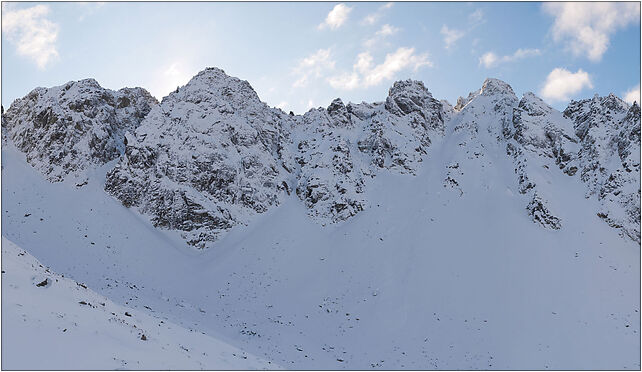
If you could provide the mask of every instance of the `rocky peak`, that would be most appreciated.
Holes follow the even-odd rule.
[[[473,91],[475,92],[470,92],[468,96],[466,98],[462,97],[463,96],[458,97],[457,101],[453,109],[458,112],[462,110],[467,104],[480,94],[480,91]]]
[[[512,126],[508,136],[512,138],[527,151],[537,155],[539,166],[553,166],[539,160],[554,159],[554,164],[569,175],[574,175],[578,169],[572,160],[577,150],[577,141],[574,137],[572,122],[562,116],[560,112],[551,107],[533,93],[526,92],[513,113]]]
[[[126,88],[116,91],[102,88],[95,79],[86,79],[78,81],[72,81],[60,86],[49,88],[36,88],[23,98],[15,100],[4,116],[3,125],[8,135],[19,149],[27,154],[27,161],[42,172],[50,181],[61,181],[68,175],[85,169],[92,164],[103,164],[117,158],[124,151],[124,136],[127,131],[133,131],[157,102],[147,91],[141,88]]]
[[[350,113],[340,98],[336,98],[338,99],[333,100],[326,110],[327,114],[332,119],[330,120],[333,125],[342,127],[349,126],[351,123]]]
[[[242,110],[250,104],[260,104],[261,102],[257,94],[248,82],[228,75],[222,69],[216,68],[207,68],[193,77],[185,86],[177,88],[175,92],[172,93],[166,98],[171,99],[198,104],[202,102],[208,103],[208,102],[225,104],[229,105],[229,109],[236,111]]]
[[[552,112],[552,108],[541,99],[531,92],[526,92],[520,101],[518,105],[519,108],[529,113],[529,115],[540,116],[548,114]]]
[[[150,215],[154,225],[182,231],[187,242],[199,248],[208,247],[220,235],[236,225],[247,223],[249,217],[279,203],[282,196],[291,189],[287,182],[292,157],[288,153],[287,144],[292,118],[280,110],[271,108],[260,100],[248,82],[227,76],[221,69],[206,69],[198,74],[187,84],[165,98],[160,105],[150,112],[133,136],[128,137],[125,155],[117,166],[107,174],[105,189],[128,206],[135,206],[142,212]]]
[[[385,106],[387,110],[396,115],[402,115],[409,114],[412,112],[421,112],[428,105],[429,105],[435,101],[431,93],[427,90],[422,82],[408,79],[408,80],[395,82],[389,91]]]
[[[397,116],[403,116],[408,115],[413,117],[413,123],[420,123],[425,129],[436,130],[443,133],[444,129],[443,108],[442,103],[435,99],[422,82],[408,79],[408,80],[395,82],[389,90],[389,93],[384,106],[387,111]]]
[[[327,108],[327,112],[330,114],[337,112],[345,111],[346,106],[345,106],[343,102],[340,98],[335,98]]]
[[[586,99],[577,101],[572,100],[564,111],[563,114],[574,122],[576,134],[582,140],[594,127],[604,127],[606,131],[616,127],[629,110],[629,105],[618,97],[612,94],[603,97],[596,94],[592,99]]]
[[[602,105],[606,108],[610,110],[614,110],[618,111],[625,110],[628,108],[628,104],[623,100],[612,93],[608,93],[610,94],[607,96],[602,98]]]
[[[508,84],[498,79],[494,78],[487,78],[484,82],[480,91],[480,94],[484,96],[507,95],[517,98],[511,86]]]
[[[452,124],[455,132],[465,132],[473,138],[486,137],[488,144],[492,143],[497,144],[500,139],[509,135],[512,125],[513,112],[519,102],[511,87],[502,81],[497,79],[488,78],[484,82],[482,88],[478,91],[471,92],[467,98],[460,97],[457,104],[454,109],[457,113],[454,117]]]

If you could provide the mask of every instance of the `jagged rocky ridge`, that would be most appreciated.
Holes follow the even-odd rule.
[[[591,99],[572,101],[564,112],[564,116],[572,120],[576,134],[580,142],[580,146],[576,156],[580,178],[587,186],[587,197],[596,196],[600,202],[601,210],[596,213],[611,226],[620,229],[633,240],[640,242],[640,108],[637,102],[630,106],[619,98],[611,94],[605,97],[596,96]]]
[[[314,109],[295,119],[297,124],[292,131],[292,143],[295,147],[297,166],[295,172],[297,180],[296,192],[309,209],[311,215],[324,221],[335,222],[347,219],[365,208],[367,204],[362,195],[368,180],[374,178],[379,170],[386,169],[400,173],[415,174],[433,138],[444,136],[444,109],[441,103],[435,100],[421,82],[408,80],[396,82],[391,89],[385,102],[353,104],[346,105],[339,99],[334,100],[327,109]]]
[[[220,69],[207,69],[196,76],[185,86],[172,93],[154,108],[136,131],[126,136],[126,151],[120,163],[107,174],[105,189],[128,206],[135,206],[142,212],[150,215],[155,225],[180,230],[189,243],[200,248],[206,247],[235,225],[248,223],[253,214],[264,212],[280,203],[285,195],[295,192],[308,208],[311,216],[322,223],[343,221],[364,209],[368,203],[362,196],[367,180],[375,176],[377,170],[383,168],[404,173],[415,172],[430,143],[432,135],[443,135],[442,105],[431,96],[422,83],[410,81],[398,82],[391,90],[386,103],[347,105],[337,99],[326,109],[314,109],[302,116],[288,115],[261,102],[248,83],[228,76]]]
[[[124,136],[125,132],[136,128],[157,102],[147,91],[141,88],[125,88],[115,91],[103,88],[93,79],[86,79],[51,88],[36,88],[23,98],[16,100],[2,116],[2,125],[3,137],[9,137],[19,149],[26,153],[27,161],[41,172],[51,181],[62,181],[68,174],[80,172],[92,164],[97,165],[104,164],[119,157],[124,151]]]
[[[526,213],[545,228],[560,229],[565,225],[552,202],[556,186],[550,182],[554,171],[586,184],[587,197],[597,197],[602,208],[595,213],[628,237],[639,242],[640,203],[639,198],[640,117],[638,104],[630,106],[612,95],[572,103],[562,114],[529,92],[519,99],[508,84],[496,79],[486,79],[481,89],[458,101],[454,108],[448,102],[435,100],[421,82],[409,80],[394,83],[385,102],[345,104],[338,98],[326,108],[313,109],[302,115],[289,115],[262,102],[247,82],[227,76],[221,69],[208,68],[157,104],[142,89],[106,93],[91,79],[48,90],[39,88],[11,106],[3,118],[3,130],[28,156],[29,162],[52,180],[59,180],[92,164],[101,164],[120,156],[120,161],[107,173],[105,190],[129,207],[133,207],[150,217],[155,225],[181,231],[186,240],[197,248],[207,248],[235,225],[249,223],[254,215],[278,206],[288,195],[295,193],[308,209],[310,217],[322,224],[342,222],[369,207],[365,191],[381,171],[415,175],[429,155],[428,149],[436,142],[452,142],[452,161],[444,165],[444,187],[463,197],[469,187],[463,173],[493,166],[499,153],[514,167],[514,184]],[[78,86],[73,100],[66,99],[63,90]],[[130,106],[120,107],[125,92]],[[52,112],[58,119],[49,119]]]

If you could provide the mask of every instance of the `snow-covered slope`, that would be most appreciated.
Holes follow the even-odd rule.
[[[135,369],[273,369],[278,367],[195,330],[184,328],[168,321],[166,317],[155,316],[119,305],[96,293],[83,284],[55,273],[41,264],[27,252],[3,237],[2,242],[2,370],[19,370]]]
[[[213,250],[196,251],[187,246],[176,232],[155,229],[146,219],[103,192],[99,171],[80,190],[71,182],[51,184],[25,162],[25,156],[9,146],[3,148],[2,233],[56,271],[83,284],[118,304],[207,335],[288,369],[640,369],[639,247],[595,216],[598,200],[584,198],[584,185],[561,171],[550,174],[560,191],[554,201],[563,226],[560,230],[543,229],[526,214],[511,160],[504,152],[489,152],[483,169],[470,166],[457,180],[467,186],[463,195],[442,186],[449,168],[438,165],[452,163],[456,137],[447,132],[445,140],[430,147],[416,176],[383,171],[363,193],[370,206],[343,223],[322,226],[308,217],[308,210],[294,193],[285,197],[280,206],[258,215],[248,226],[238,226],[219,240]]]
[[[422,82],[397,81],[384,102],[352,104],[335,99],[327,109],[314,109],[302,116],[290,115],[262,104],[248,83],[208,68],[152,109],[138,129],[127,134],[123,157],[85,170],[86,184],[80,188],[72,178],[51,184],[10,139],[2,148],[2,234],[55,271],[77,281],[118,305],[220,341],[287,369],[640,369],[640,248],[633,222],[639,219],[639,108],[606,96],[573,103],[562,114],[529,92],[519,99],[507,83],[492,78],[454,107],[433,98]],[[202,360],[204,368],[215,368],[219,360]]]
[[[19,149],[26,153],[28,162],[43,173],[52,181],[60,181],[70,174],[76,174],[92,165],[101,165],[119,157],[124,149],[123,141],[125,132],[134,130],[157,102],[148,92],[141,88],[125,88],[115,91],[102,88],[94,79],[87,79],[51,88],[36,88],[23,98],[13,102],[2,118],[3,139],[9,137]]]

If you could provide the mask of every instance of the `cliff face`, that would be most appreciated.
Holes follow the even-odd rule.
[[[591,99],[572,101],[564,112],[564,116],[572,120],[580,146],[576,156],[580,178],[587,186],[587,197],[595,196],[600,202],[601,207],[597,214],[611,226],[618,229],[635,241],[640,242],[640,119],[640,107],[635,103],[631,106],[614,95],[603,97],[596,96]]]

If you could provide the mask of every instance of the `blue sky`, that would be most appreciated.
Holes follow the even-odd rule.
[[[53,86],[92,76],[103,86],[112,89],[128,86],[143,86],[159,99],[206,67],[220,67],[230,75],[249,81],[262,99],[270,105],[301,113],[311,107],[326,106],[336,97],[355,102],[384,100],[394,80],[411,78],[421,80],[437,99],[455,100],[480,87],[486,77],[495,77],[510,83],[518,95],[531,90],[560,110],[569,100],[611,93],[640,101],[640,3],[496,3],[476,2],[440,3],[332,2],[298,3],[2,3],[2,103],[5,107],[37,86]]]

